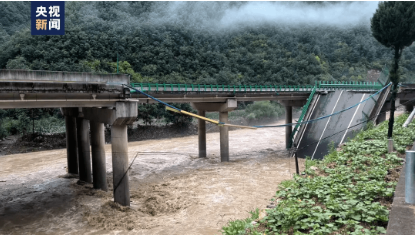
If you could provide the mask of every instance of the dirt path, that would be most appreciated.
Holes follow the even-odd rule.
[[[249,216],[248,212],[257,208],[265,208],[276,191],[279,182],[290,178],[294,171],[294,159],[287,159],[287,153],[284,147],[284,128],[267,128],[255,130],[243,129],[230,132],[230,163],[219,163],[219,133],[207,134],[208,159],[198,159],[197,154],[197,136],[157,140],[152,140],[129,143],[130,162],[139,150],[139,155],[133,165],[130,174],[131,196],[132,204],[131,208],[121,208],[112,202],[111,146],[106,144],[107,158],[107,173],[110,190],[106,192],[94,190],[90,184],[79,185],[76,178],[69,179],[61,176],[66,172],[66,149],[31,153],[19,154],[0,157],[0,234],[164,234],[220,234],[221,227],[232,219],[241,219]]]

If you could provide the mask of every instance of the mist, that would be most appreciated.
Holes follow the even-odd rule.
[[[374,13],[378,6],[378,2],[156,2],[146,3],[132,7],[132,6],[125,2],[107,2],[115,7],[109,12],[100,12],[99,2],[85,4],[80,10],[80,14],[83,18],[82,22],[102,22],[102,26],[110,28],[117,31],[128,31],[137,29],[144,26],[158,27],[159,26],[166,26],[185,27],[190,30],[201,31],[220,32],[233,31],[249,27],[271,26],[282,27],[322,26],[339,27],[354,27],[358,25],[370,26],[370,19]],[[109,20],[105,15],[115,16]],[[144,10],[143,4],[147,4],[148,9]]]
[[[224,29],[230,30],[234,27],[249,26],[255,27],[265,23],[272,24],[277,24],[289,26],[309,25],[322,26],[320,25],[343,27],[354,26],[358,24],[370,25],[370,19],[374,13],[378,6],[378,2],[338,2],[326,3],[284,2],[224,2],[167,2],[169,3],[156,4],[153,11],[145,21],[149,23],[162,24],[176,24],[192,26],[197,28]]]
[[[299,2],[286,3],[282,2],[250,2],[240,8],[233,7],[226,11],[220,22],[221,26],[226,27],[231,27],[237,24],[243,24],[252,25],[264,23],[273,23],[291,25],[307,24],[314,25],[324,25],[345,27],[364,23],[370,24],[370,19],[377,8],[379,2],[341,2],[337,4],[327,4],[318,6]]]

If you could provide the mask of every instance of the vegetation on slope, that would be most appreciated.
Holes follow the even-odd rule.
[[[31,36],[29,25],[30,3],[0,2],[0,15],[8,15],[12,12],[19,12],[13,18],[7,17],[0,18],[0,23],[4,28],[0,45],[0,68],[71,71],[115,72],[118,52],[121,63],[121,72],[131,74],[135,82],[183,83],[206,84],[290,84],[311,84],[316,80],[352,80],[357,81],[366,79],[368,69],[380,69],[390,61],[392,52],[376,41],[371,34],[369,21],[347,26],[324,24],[297,24],[278,22],[259,22],[231,25],[226,28],[220,28],[221,24],[211,25],[203,22],[224,17],[226,12],[238,7],[243,8],[247,3],[213,3],[209,6],[202,3],[177,4],[180,9],[178,15],[173,15],[160,9],[175,7],[174,3],[140,2],[66,2],[66,31],[64,36]],[[414,80],[414,45],[404,50],[401,65],[403,80]],[[205,7],[200,13],[208,14],[207,19],[195,17],[195,10]],[[290,9],[301,9],[302,5],[294,5]],[[324,4],[317,4],[317,9],[327,6]],[[202,22],[192,22],[199,18]]]
[[[312,84],[317,80],[339,80],[362,81],[366,79],[368,70],[380,69],[390,61],[392,52],[375,40],[371,33],[369,20],[348,25],[339,25],[330,23],[304,23],[273,21],[234,22],[230,12],[236,12],[254,3],[240,2],[195,2],[183,3],[161,2],[65,2],[65,36],[32,36],[30,30],[30,2],[2,2],[0,4],[0,69],[23,69],[115,73],[117,69],[117,53],[119,57],[119,72],[130,74],[133,82],[213,84],[244,84],[283,85]],[[22,110],[18,116],[11,111],[7,110],[0,117],[0,123],[9,127],[0,129],[0,138],[8,133],[25,132],[26,119],[32,119],[30,110]],[[400,67],[402,81],[414,81],[415,50],[413,45],[403,51]],[[140,106],[141,119],[148,123],[154,117],[164,116],[174,123],[190,120],[169,114],[155,105]],[[353,3],[311,2],[313,3],[261,3],[286,8],[303,13],[303,7],[311,5],[317,10],[341,4],[351,8]],[[257,119],[259,114],[252,112],[250,118]],[[189,111],[191,106],[184,104],[180,107]],[[227,22],[220,21],[229,17]],[[56,110],[50,113],[60,112]]]
[[[274,199],[278,203],[275,208],[267,210],[267,215],[259,221],[258,216],[259,209],[252,213],[252,217],[245,220],[230,221],[227,227],[223,227],[223,234],[364,234],[376,234],[385,233],[389,217],[389,207],[392,202],[397,179],[391,176],[403,165],[403,159],[392,153],[387,153],[387,135],[388,123],[384,122],[377,127],[361,132],[353,139],[344,145],[340,151],[333,151],[321,161],[307,160],[305,174],[281,183]],[[414,120],[407,128],[401,127],[408,116],[407,114],[399,117],[395,123],[393,137],[396,151],[403,153],[407,145],[411,145],[415,139],[415,124]],[[259,222],[253,226],[252,220]]]

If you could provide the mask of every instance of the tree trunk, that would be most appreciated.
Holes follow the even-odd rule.
[[[388,139],[390,139],[391,138],[393,133],[394,117],[395,105],[395,101],[397,94],[399,79],[399,62],[401,55],[401,49],[399,48],[395,48],[394,61],[392,68],[393,67],[390,73],[390,79],[393,84],[391,100],[391,102],[390,117],[388,127],[389,125],[388,134]]]

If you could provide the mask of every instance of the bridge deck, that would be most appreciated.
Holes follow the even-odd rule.
[[[116,101],[123,101],[127,98],[138,99],[140,103],[155,103],[151,99],[123,88],[122,84],[129,84],[129,75],[119,74],[107,74],[63,72],[18,70],[0,70],[0,108],[31,108],[54,107],[93,107],[114,106]],[[293,86],[285,85],[206,85],[184,84],[164,84],[134,83],[130,85],[165,102],[185,103],[190,102],[224,102],[230,98],[239,101],[284,100],[306,100],[314,86],[318,91],[339,90],[357,90],[365,92],[371,92],[381,88],[380,84],[365,82],[323,82],[319,81],[312,85],[297,85]]]
[[[296,143],[299,148],[298,155],[300,157],[310,156],[314,159],[322,159],[322,157],[328,153],[329,145],[332,144],[336,147],[340,144],[346,142],[350,138],[355,136],[356,132],[362,129],[365,123],[359,124],[363,122],[367,119],[366,115],[370,114],[379,96],[379,93],[371,99],[351,109],[331,117],[314,122],[303,124],[305,127],[303,131],[298,133],[301,137],[296,139]],[[368,98],[371,94],[366,93],[345,91],[339,91],[331,92],[326,95],[320,95],[317,99],[317,103],[312,107],[310,107],[311,115],[309,120],[339,112]]]

